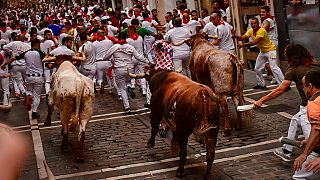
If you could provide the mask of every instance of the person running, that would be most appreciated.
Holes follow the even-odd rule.
[[[269,62],[272,71],[278,84],[279,84],[283,81],[284,77],[280,68],[278,67],[277,62],[277,56],[276,47],[274,43],[270,40],[266,30],[265,29],[260,27],[259,24],[259,20],[255,17],[250,20],[251,25],[252,29],[251,27],[244,35],[240,36],[234,35],[233,37],[239,41],[243,41],[248,39],[252,37],[253,41],[246,43],[239,43],[237,48],[241,48],[246,46],[251,47],[249,46],[257,45],[260,50],[260,51],[256,60],[255,67],[257,85],[252,88],[255,89],[261,89],[266,88],[266,84],[262,74],[262,70],[264,67],[266,62]]]
[[[147,64],[149,62],[148,60],[144,58],[144,56],[138,53],[133,46],[126,43],[126,33],[121,32],[118,36],[118,44],[113,45],[107,52],[104,57],[103,60],[108,60],[113,56],[111,60],[112,65],[114,69],[115,77],[116,84],[117,84],[120,91],[126,113],[131,113],[131,111],[127,93],[126,90],[130,90],[129,85],[130,87],[131,79],[128,75],[128,66],[131,62],[132,64],[132,59],[133,57],[137,60]]]

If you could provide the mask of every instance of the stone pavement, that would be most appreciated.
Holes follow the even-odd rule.
[[[39,131],[41,141],[35,144],[41,144],[45,159],[57,179],[174,179],[174,172],[178,164],[178,158],[170,156],[170,132],[167,138],[157,137],[155,148],[147,149],[143,147],[150,135],[149,110],[142,107],[146,101],[136,89],[137,98],[130,101],[132,109],[137,112],[131,115],[124,115],[122,103],[118,101],[116,95],[97,94],[96,98],[94,115],[87,128],[85,144],[86,159],[84,163],[76,163],[74,153],[77,134],[69,134],[69,152],[65,153],[60,152],[61,137],[60,133],[61,129],[60,123],[54,112],[52,127],[43,127],[42,121],[46,118],[46,106],[44,101],[41,102],[40,111],[40,118],[32,130],[25,109],[20,101],[14,103],[14,107],[11,112],[7,113],[0,112],[0,121],[13,126],[34,141],[36,136],[35,132]],[[214,165],[212,169],[212,178],[217,179],[291,179],[292,173],[292,163],[287,163],[273,155],[272,151],[281,145],[276,139],[286,134],[290,119],[290,115],[294,115],[298,110],[300,101],[297,89],[293,86],[292,90],[287,92],[278,99],[269,102],[267,107],[252,111],[256,119],[245,118],[242,123],[243,129],[239,131],[233,131],[231,137],[223,137],[221,133],[219,134]],[[185,179],[202,179],[205,172],[205,148],[193,140],[190,135],[188,146],[188,158],[185,171],[186,175]],[[245,89],[244,93],[247,101],[256,100],[269,92],[277,86],[272,85],[266,90],[255,90],[251,89],[255,84],[254,72],[245,70]],[[21,175],[21,179],[39,179],[39,171],[41,176],[42,170],[37,168],[37,158],[41,157],[38,152],[31,155]],[[235,111],[230,99],[229,105],[232,118],[235,121]],[[223,127],[223,121],[220,126]]]

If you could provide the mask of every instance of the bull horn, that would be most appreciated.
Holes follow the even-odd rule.
[[[48,178],[48,180],[56,180],[56,179],[48,165],[46,161],[47,160],[43,160],[44,165]]]
[[[56,57],[46,57],[41,61],[44,62],[52,62],[56,61]]]
[[[216,35],[208,35],[208,38],[213,39],[218,39],[218,36]]]
[[[173,45],[175,46],[179,46],[183,44],[187,41],[191,39],[192,38],[186,38],[186,39],[180,42],[176,43],[172,42]]]
[[[145,78],[145,73],[138,74],[134,74],[129,72],[129,74],[128,72],[129,77],[137,79],[135,78]]]

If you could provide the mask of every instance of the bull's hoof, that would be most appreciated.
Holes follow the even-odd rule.
[[[66,145],[61,145],[60,149],[62,153],[67,152],[68,152],[68,146]]]
[[[176,172],[175,176],[179,178],[183,178],[185,176],[184,172],[184,168],[180,168],[180,166],[176,171]]]
[[[83,163],[84,161],[84,157],[82,156],[77,156],[76,158],[76,162],[79,163]]]
[[[46,120],[44,123],[44,126],[51,126],[51,121]]]
[[[153,143],[147,143],[146,145],[145,143],[145,148],[153,148],[155,144]]]
[[[231,136],[231,128],[226,128],[228,129],[224,129],[223,136],[226,137]]]

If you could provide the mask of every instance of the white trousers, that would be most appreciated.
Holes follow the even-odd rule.
[[[109,67],[113,66],[112,65],[111,61],[98,61],[97,63],[96,61],[97,80],[97,84],[100,88],[101,87],[101,83],[106,81],[106,79],[107,79],[109,86],[110,89],[114,86],[118,94],[119,95],[120,95],[118,86],[115,80],[115,78],[111,79],[107,76],[106,75],[107,72]],[[113,83],[113,86],[112,85]]]
[[[297,171],[296,170],[293,176],[293,179],[298,180],[319,180],[320,178],[320,171],[312,172],[314,171],[308,172],[305,168],[306,164],[310,161],[316,158],[319,158],[320,156],[318,153],[312,152],[308,155],[306,160],[302,165],[301,169]]]
[[[114,68],[115,78],[116,83],[118,86],[120,95],[121,95],[123,101],[124,107],[125,109],[130,108],[128,97],[127,91],[127,87],[130,86],[131,80],[131,79],[128,75],[128,70],[125,68],[116,68],[115,70]]]
[[[262,74],[263,74],[262,71],[264,68],[266,63],[269,62],[270,66],[270,67],[277,82],[279,85],[284,79],[284,77],[280,68],[278,67],[277,62],[277,52],[275,49],[274,51],[270,51],[265,53],[260,52],[258,55],[255,65],[255,70],[256,74],[257,84],[261,86],[266,86],[265,81]]]
[[[131,81],[131,87],[134,88],[135,88],[135,84],[141,85],[140,86],[142,90],[143,95],[144,94],[148,93],[146,91],[146,80],[145,78],[141,78],[137,79],[132,78]],[[133,60],[137,62],[134,62],[134,64],[130,64],[129,67],[130,71],[131,71],[135,74],[139,74],[144,73],[143,66],[143,65],[138,62],[136,61],[138,60]]]
[[[305,138],[308,138],[310,134],[311,128],[310,122],[308,121],[307,114],[307,107],[305,106],[300,106],[300,109],[298,113],[293,116],[290,122],[289,128],[288,131],[288,138],[292,140],[296,140],[296,136],[298,128],[298,126],[301,126],[303,134]],[[291,152],[292,152],[293,148],[293,146],[285,144],[284,147],[287,150]]]
[[[10,94],[9,89],[9,77],[7,78],[0,78],[1,87],[3,91],[3,105],[9,105],[9,98]]]
[[[40,98],[43,87],[44,78],[42,77],[36,77],[30,76],[32,77],[27,77],[26,79],[27,95],[29,95],[33,96],[32,111],[33,112],[37,112],[38,107],[40,103]]]
[[[81,66],[79,70],[80,74],[81,73],[85,76],[91,79],[92,80],[94,80],[95,74],[96,76],[97,69],[96,65],[92,65],[94,66]]]
[[[190,53],[187,53],[183,55],[175,56],[173,57],[174,65],[174,67],[175,71],[180,68],[182,67],[182,72],[180,72],[190,78],[191,77],[191,73],[189,67],[189,65]]]
[[[21,66],[15,65],[13,66],[12,67],[12,72],[14,77],[13,77],[15,80],[17,84],[17,87],[13,87],[18,89],[15,89],[15,92],[19,94],[20,94],[20,91],[23,95],[25,92],[24,81],[26,77],[26,66]]]
[[[56,68],[50,69],[49,69],[46,67],[44,67],[44,71],[45,85],[45,93],[48,94],[49,94],[49,93],[51,90],[50,86],[52,74],[56,71]]]

